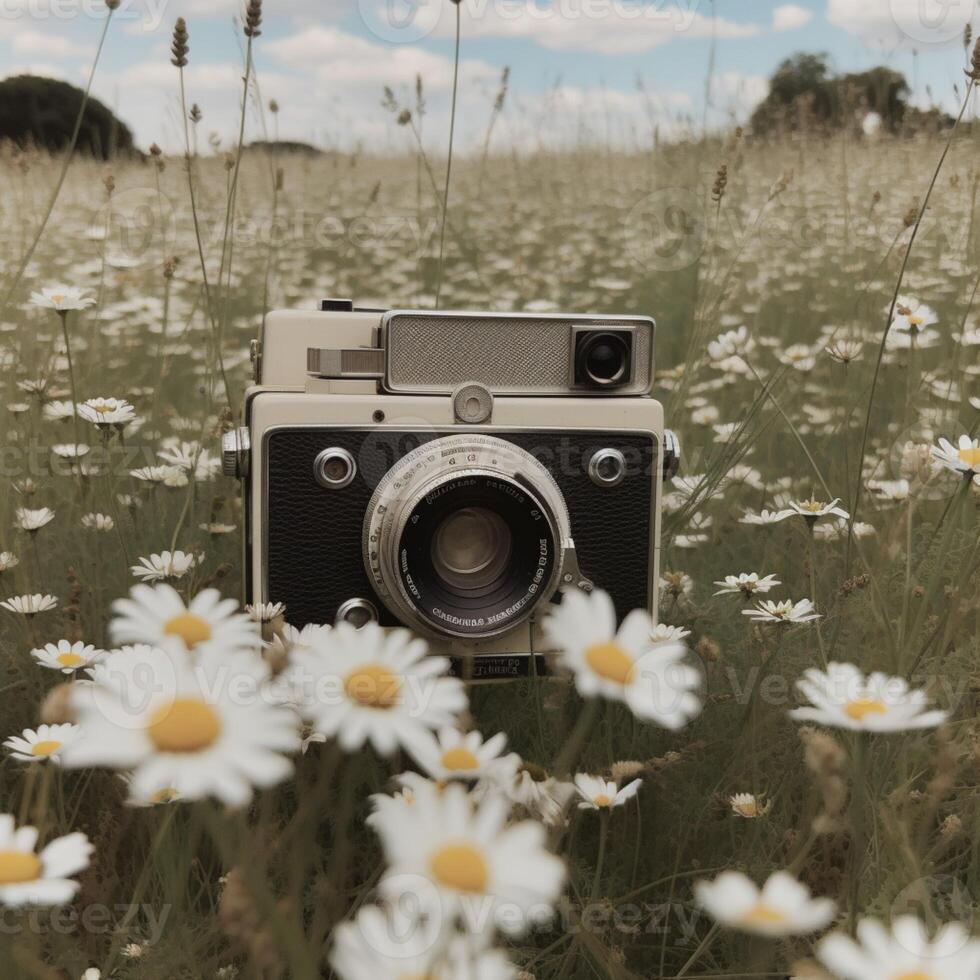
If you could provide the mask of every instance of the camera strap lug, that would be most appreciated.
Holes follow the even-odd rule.
[[[325,348],[307,348],[307,374],[323,379],[344,380],[382,380],[385,374],[385,350],[381,348],[358,347],[337,349]]]
[[[663,478],[666,483],[678,474],[681,461],[681,449],[678,437],[672,430],[666,429],[664,433],[663,442]]]
[[[576,547],[573,540],[569,538],[562,542],[563,552],[561,583],[561,589],[576,588],[587,593],[594,591],[594,583],[582,574],[578,560]]]

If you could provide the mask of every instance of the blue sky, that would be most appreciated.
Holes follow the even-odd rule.
[[[975,0],[610,0],[464,0],[460,8],[463,34],[460,138],[473,144],[481,138],[502,67],[512,68],[509,108],[496,137],[504,142],[573,140],[581,129],[625,141],[648,139],[653,124],[667,131],[689,118],[701,123],[712,43],[716,54],[710,123],[744,118],[766,89],[765,80],[781,60],[799,50],[827,51],[838,68],[851,71],[886,62],[916,81],[915,101],[935,100],[952,107],[965,58],[959,41],[965,22],[980,23]],[[445,132],[456,8],[447,0],[266,0],[265,24],[255,52],[262,100],[274,97],[281,103],[280,135],[332,145],[400,145],[406,138],[379,107],[381,87],[387,83],[407,100],[416,74],[422,74],[429,97],[428,137],[435,141]],[[179,147],[176,70],[169,65],[169,41],[175,17],[186,16],[192,33],[188,96],[205,110],[204,133],[216,132],[226,146],[232,138],[241,85],[241,34],[234,22],[243,0],[123,0],[112,22],[94,92],[119,112],[144,146],[155,140],[171,150]],[[28,70],[83,82],[105,19],[104,0],[0,0],[0,71],[5,74]],[[252,112],[249,133],[258,136],[262,121]]]

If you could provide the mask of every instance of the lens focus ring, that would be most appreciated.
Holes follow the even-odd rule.
[[[364,548],[365,566],[378,594],[405,625],[438,635],[473,639],[500,635],[530,616],[540,603],[552,596],[560,580],[564,545],[570,537],[568,514],[561,494],[549,472],[529,454],[509,442],[490,436],[469,434],[436,440],[407,455],[392,468],[377,488],[365,519]]]

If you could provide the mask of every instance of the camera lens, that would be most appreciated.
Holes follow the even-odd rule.
[[[485,639],[507,633],[529,618],[558,589],[566,553],[564,544],[571,536],[567,508],[554,478],[540,462],[518,446],[493,436],[472,433],[429,441],[397,462],[379,484],[366,513],[363,535],[365,566],[379,597],[407,626],[442,637]]]
[[[509,563],[513,544],[511,532],[500,515],[480,507],[466,507],[448,516],[436,530],[432,548],[433,568],[448,588],[463,594],[482,592],[499,580]]]
[[[631,339],[626,335],[609,332],[583,333],[578,339],[578,347],[576,359],[576,379],[579,384],[600,387],[608,387],[626,384],[629,380],[632,352]]]

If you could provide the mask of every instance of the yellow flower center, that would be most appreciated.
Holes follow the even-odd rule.
[[[157,749],[162,752],[181,753],[190,753],[202,751],[214,743],[221,730],[220,720],[215,711],[201,700],[193,699],[177,699],[154,712],[147,727],[147,733]]]
[[[365,707],[389,709],[398,703],[401,681],[399,677],[391,673],[382,664],[367,664],[350,673],[346,678],[344,687],[348,698]]]
[[[467,771],[479,768],[479,761],[473,753],[462,747],[456,747],[446,752],[442,758],[442,764],[445,769],[452,771]]]
[[[779,924],[785,922],[786,918],[784,914],[778,910],[760,901],[741,918],[741,922],[747,924],[763,925],[770,924]]]
[[[0,851],[0,885],[12,885],[37,880],[41,875],[42,868],[40,860],[35,854],[13,851]]]
[[[924,322],[924,318],[920,316],[916,315],[910,315],[908,318],[908,323],[912,326],[916,327],[921,326]]]
[[[64,301],[65,297],[63,294],[55,294],[51,296],[52,302],[56,304],[60,304]]]
[[[104,403],[94,405],[90,406],[96,413],[103,414],[110,414],[113,410],[112,406]]]
[[[68,668],[75,668],[86,662],[84,658],[74,653],[65,653],[57,656],[56,661],[62,666]]]
[[[916,970],[918,971],[905,972],[894,977],[893,980],[935,980],[932,974]]]
[[[593,799],[593,803],[598,807],[609,807],[611,804],[611,798],[605,794],[598,794]]]
[[[51,755],[60,748],[62,743],[57,740],[44,740],[36,743],[31,747],[31,754],[36,757],[47,757]]]
[[[150,795],[149,800],[152,804],[165,804],[173,802],[177,798],[178,794],[176,789],[172,787],[166,787],[156,791]]]
[[[470,893],[483,893],[486,889],[488,878],[488,869],[482,854],[470,844],[451,844],[443,847],[434,854],[430,861],[430,868],[437,881],[441,884],[458,891]]]
[[[735,803],[733,806],[736,812],[743,817],[754,817],[758,815],[759,809],[757,802],[754,800]]]
[[[871,698],[859,698],[848,703],[844,710],[848,717],[856,721],[862,721],[867,715],[882,715],[887,713],[887,706],[879,700]]]
[[[185,612],[167,621],[162,632],[167,636],[175,636],[181,639],[189,650],[211,638],[212,632],[210,626],[204,619],[189,612]]]
[[[631,658],[621,647],[614,643],[604,643],[591,646],[586,652],[585,661],[592,670],[602,678],[624,686],[628,685],[632,680],[634,663]]]
[[[980,466],[980,447],[966,449],[959,449],[958,456],[962,462],[971,467]]]

